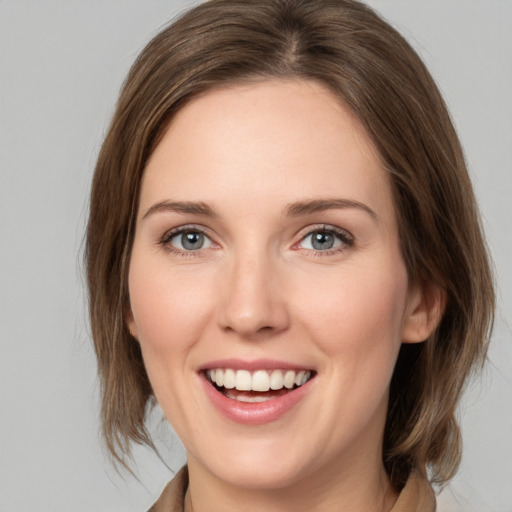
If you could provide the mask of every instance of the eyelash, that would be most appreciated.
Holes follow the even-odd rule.
[[[192,258],[197,257],[201,254],[201,249],[188,251],[179,249],[171,245],[170,242],[174,237],[187,233],[198,233],[211,240],[205,229],[197,225],[184,225],[167,231],[159,242],[162,247],[171,254],[186,258]]]
[[[315,257],[323,257],[341,253],[354,245],[354,238],[348,231],[329,225],[309,226],[306,231],[301,236],[300,240],[292,246],[296,247],[310,236],[316,233],[323,233],[336,236],[335,237],[341,242],[339,246],[327,250],[303,249],[297,248],[300,250],[306,251]],[[187,258],[192,258],[200,256],[202,249],[192,250],[182,250],[172,246],[169,242],[177,236],[188,232],[201,234],[211,241],[205,229],[197,225],[185,225],[167,231],[158,244],[171,254]]]
[[[317,233],[321,233],[333,235],[341,242],[340,245],[333,248],[325,250],[307,249],[301,249],[306,251],[315,257],[324,257],[342,253],[354,245],[354,237],[346,230],[329,225],[323,225],[311,226],[307,228],[307,231],[301,236],[300,241],[293,245],[294,247],[303,242],[309,237]]]

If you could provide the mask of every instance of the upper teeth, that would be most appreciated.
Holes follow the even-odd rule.
[[[252,373],[246,370],[220,369],[211,369],[206,372],[210,380],[218,386],[228,389],[236,389],[240,391],[257,391],[264,392],[270,390],[278,390],[283,388],[292,389],[295,385],[300,386],[307,382],[311,376],[311,371],[275,370],[258,370]]]

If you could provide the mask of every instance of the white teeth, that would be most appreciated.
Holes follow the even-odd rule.
[[[277,390],[282,389],[284,381],[282,372],[279,370],[274,370],[271,375],[270,378],[270,388],[273,390]]]
[[[235,389],[242,391],[251,391],[252,387],[252,380],[250,372],[245,370],[238,370],[236,373]]]
[[[257,396],[259,395],[248,396],[250,395],[235,395],[231,392],[227,390],[226,395],[227,397],[241,402],[252,403],[260,403],[269,400],[269,397],[268,397],[264,395]]]
[[[304,384],[311,378],[311,371],[275,370],[258,370],[252,373],[246,370],[238,370],[218,368],[207,370],[206,374],[211,382],[215,383],[219,387],[223,387],[228,390],[234,388],[239,391],[250,391],[265,392],[269,390],[279,390],[283,388],[291,389]],[[257,399],[250,401],[259,401]]]
[[[290,370],[291,371],[287,371],[284,377],[284,386],[288,389],[294,388],[293,387],[295,383],[295,372]]]
[[[235,388],[236,382],[236,375],[233,369],[226,369],[224,373],[224,382],[223,386],[227,389],[230,389]]]
[[[270,380],[269,376],[267,372],[263,370],[258,370],[253,374],[252,379],[252,390],[254,391],[267,392],[270,388]]]

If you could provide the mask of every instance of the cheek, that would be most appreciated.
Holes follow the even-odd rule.
[[[317,333],[317,342],[323,350],[332,356],[338,354],[349,355],[361,359],[362,364],[369,361],[384,357],[394,363],[394,359],[401,342],[401,330],[407,295],[407,274],[404,266],[396,264],[392,271],[384,265],[378,267],[368,267],[356,269],[343,268],[338,275],[331,275],[329,279],[315,281],[308,283],[308,291],[304,290],[301,294],[303,299],[297,305],[301,311],[300,315],[311,330]]]
[[[192,343],[204,324],[208,309],[207,305],[211,302],[211,294],[203,279],[192,272],[177,275],[167,269],[160,269],[154,265],[144,266],[135,253],[130,267],[129,282],[130,304],[137,335],[144,353],[151,351],[160,354],[167,351],[177,351]]]
[[[183,384],[183,375],[188,364],[191,349],[200,338],[208,313],[207,304],[211,302],[210,294],[205,283],[191,272],[184,276],[180,276],[166,268],[138,257],[135,253],[132,257],[129,275],[129,287],[131,310],[138,341],[139,341],[146,370],[157,400],[174,426],[179,425],[180,415],[175,412],[187,409],[180,391],[187,388]]]
[[[347,432],[361,432],[372,425],[382,425],[384,421],[389,385],[401,344],[401,328],[407,294],[407,278],[405,269],[398,269],[394,272],[367,269],[363,273],[353,272],[340,274],[338,278],[324,283],[322,292],[313,283],[302,305],[301,315],[310,337],[325,356],[322,370],[326,378],[325,402],[339,404],[336,413],[329,406],[319,410],[318,417],[323,418],[339,436],[345,436]],[[381,418],[374,423],[371,418]]]

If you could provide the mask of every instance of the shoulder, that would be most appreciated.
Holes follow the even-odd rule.
[[[165,488],[156,503],[150,508],[148,512],[183,512],[184,508],[184,500],[188,485],[188,471],[186,466],[184,466],[169,483]]]
[[[435,494],[429,481],[418,472],[412,472],[406,484],[402,490],[394,506],[390,512],[435,512],[436,506]]]
[[[406,484],[390,512],[435,512],[436,506],[435,496],[429,481],[417,472],[413,472],[410,476]],[[184,508],[184,500],[188,485],[188,471],[185,465],[176,475],[166,487],[157,501],[147,512],[183,512]]]

